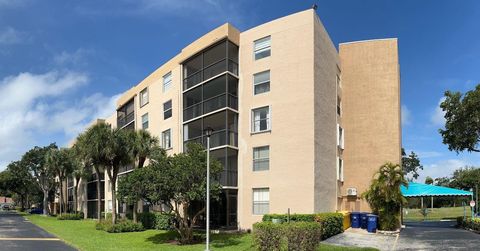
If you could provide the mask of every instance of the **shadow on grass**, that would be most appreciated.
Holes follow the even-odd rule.
[[[241,244],[246,241],[241,238],[248,234],[242,233],[224,233],[220,234],[212,234],[211,237],[212,238],[211,245],[212,247],[219,248],[234,246],[236,246]],[[163,244],[168,243],[174,245],[179,245],[177,241],[179,238],[179,234],[174,231],[169,231],[167,232],[162,232],[148,238],[146,240],[156,244]],[[205,233],[198,232],[194,234],[199,237],[202,241],[195,244],[205,243]]]

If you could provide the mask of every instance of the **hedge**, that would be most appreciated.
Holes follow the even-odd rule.
[[[463,217],[457,217],[457,222],[458,226],[463,228],[470,229],[476,231],[480,231],[480,218],[473,218],[475,219],[468,218],[465,220],[464,221]]]
[[[273,219],[280,219],[283,223],[288,222],[288,218],[292,222],[317,222],[321,223],[322,227],[322,239],[326,239],[330,237],[343,232],[343,221],[344,215],[340,213],[321,213],[317,214],[292,214],[289,216],[286,214],[265,214],[262,219],[265,222],[272,222]]]
[[[253,224],[253,239],[255,248],[260,251],[281,250],[285,250],[285,249],[294,251],[298,250],[307,251],[311,251],[316,250],[321,240],[322,231],[321,224],[314,222],[294,222],[282,224],[277,224],[269,222],[262,222]]]
[[[144,229],[142,224],[140,223],[135,223],[129,220],[122,220],[115,224],[114,223],[113,225],[111,221],[106,221],[102,220],[96,224],[96,229],[98,230],[102,230],[111,233],[132,232],[136,232],[143,231]]]
[[[84,218],[83,213],[67,213],[65,214],[59,215],[57,216],[57,220],[82,220]]]
[[[270,222],[274,219],[279,219],[283,222],[289,222],[287,221],[294,222],[314,222],[315,220],[315,214],[292,214],[289,216],[286,214],[265,214],[262,219],[262,221],[266,222]]]

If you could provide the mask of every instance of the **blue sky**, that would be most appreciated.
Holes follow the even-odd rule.
[[[466,165],[480,165],[480,154],[452,154],[441,142],[437,129],[442,127],[443,119],[438,104],[445,90],[467,91],[479,83],[480,51],[480,1],[454,1],[423,0],[391,1],[380,0],[346,1],[296,1],[158,0],[53,1],[29,0],[0,0],[0,116],[0,170],[31,147],[54,141],[63,146],[96,117],[103,117],[112,113],[117,95],[140,81],[160,65],[175,55],[186,45],[210,30],[228,21],[241,30],[308,8],[314,2],[318,4],[318,13],[334,43],[368,39],[398,37],[399,41],[402,84],[403,144],[407,150],[413,150],[419,154],[425,167],[419,180],[423,181],[426,175],[434,177],[449,175],[454,169]]]

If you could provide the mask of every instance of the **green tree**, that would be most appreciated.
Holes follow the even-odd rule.
[[[140,169],[136,169],[126,175],[124,175],[120,178],[119,178],[117,190],[117,195],[119,202],[124,203],[136,205],[138,202],[148,196],[146,194],[148,190],[147,187],[150,185],[146,182],[148,179],[148,175],[150,175],[149,168],[142,168]],[[136,207],[134,207],[133,214],[133,221],[137,223],[137,216]]]
[[[480,152],[480,122],[480,83],[475,89],[467,92],[463,95],[462,93],[446,91],[445,94],[445,100],[439,105],[445,113],[445,129],[440,129],[439,131],[443,139],[443,143],[447,145],[450,151],[455,151],[458,153],[463,151],[474,152]]]
[[[203,203],[206,199],[206,152],[202,145],[192,143],[188,143],[186,152],[177,154],[165,160],[161,154],[152,156],[152,162],[149,166],[159,174],[156,175],[157,181],[156,185],[158,190],[156,194],[157,198],[161,198],[161,201],[169,206],[173,211],[177,223],[175,227],[180,236],[180,242],[184,244],[192,243],[193,239],[193,225],[205,211],[205,206],[199,209],[192,205],[196,202]],[[213,200],[217,199],[221,191],[221,186],[217,180],[220,173],[223,169],[220,163],[212,158],[210,169],[212,180],[210,184],[210,192]]]
[[[29,171],[33,174],[34,180],[43,193],[43,213],[45,216],[48,215],[48,204],[49,192],[56,186],[55,179],[55,171],[49,166],[45,164],[46,160],[46,155],[49,150],[57,148],[56,144],[54,143],[47,146],[43,147],[36,146],[24,154],[21,159],[22,165],[25,165]]]
[[[415,152],[411,151],[411,153],[407,156],[405,151],[403,147],[402,150],[402,167],[404,174],[410,182],[411,181],[415,180],[419,177],[418,171],[423,170],[423,166],[421,165],[420,160],[418,156]],[[407,175],[412,175],[412,178],[408,178]]]
[[[72,169],[71,177],[74,181],[73,198],[73,211],[78,214],[78,192],[80,180],[87,179],[88,176],[93,169],[90,159],[84,155],[84,149],[81,148],[80,145],[74,144],[72,148],[71,148],[69,152],[72,161],[72,165],[73,171]]]
[[[51,148],[46,154],[46,160],[45,164],[49,169],[53,170],[56,176],[59,180],[59,186],[60,190],[59,195],[59,211],[61,216],[65,212],[66,207],[65,196],[64,191],[66,191],[66,179],[72,174],[73,170],[73,161],[71,154],[69,153],[70,149],[65,149]]]
[[[438,186],[450,187],[450,178],[446,177],[438,177],[440,178],[436,178],[434,184]]]
[[[375,174],[369,189],[362,194],[362,197],[366,199],[374,213],[379,215],[379,229],[384,230],[396,230],[400,225],[400,213],[401,207],[406,203],[406,199],[403,196],[400,190],[400,185],[408,186],[408,183],[404,176],[402,169],[400,165],[391,163],[388,162],[380,167],[380,168]]]
[[[23,210],[29,206],[31,200],[35,197],[38,192],[34,183],[33,178],[27,167],[20,161],[15,161],[10,163],[4,171],[0,173],[0,185],[4,193],[13,195],[14,198],[18,198],[17,205],[20,205],[21,209]]]
[[[430,184],[431,186],[434,182],[434,181],[431,177],[427,176],[425,180],[425,184]]]
[[[116,195],[116,184],[120,167],[132,164],[133,162],[132,156],[133,146],[131,139],[131,135],[128,130],[116,129],[112,129],[110,124],[100,123],[93,126],[87,130],[88,146],[89,155],[93,161],[94,166],[103,166],[106,174],[107,174],[110,181],[112,192],[112,223],[116,223],[117,219],[116,206],[117,202]]]
[[[84,166],[84,168],[89,169],[90,165],[94,169],[96,177],[97,177],[96,186],[98,202],[97,203],[97,221],[101,221],[101,212],[102,210],[100,201],[101,195],[101,180],[100,178],[103,171],[104,173],[105,154],[105,145],[108,139],[108,134],[111,129],[109,125],[103,123],[99,123],[89,128],[83,133],[78,136],[76,141],[75,146],[77,153],[81,160]],[[90,172],[90,170],[85,170],[86,174]]]
[[[134,168],[138,169],[143,167],[146,161],[156,149],[160,148],[158,143],[159,143],[158,138],[151,135],[149,131],[145,130],[127,130],[129,143],[127,144],[131,146],[132,159],[134,163]],[[121,201],[129,204],[133,204],[133,218],[136,223],[138,207],[138,200],[135,202],[128,200],[126,201]]]

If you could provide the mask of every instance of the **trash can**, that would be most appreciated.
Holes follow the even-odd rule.
[[[368,220],[367,225],[367,231],[370,233],[375,233],[377,229],[377,224],[378,216],[373,214],[368,214],[367,217]]]
[[[349,228],[350,226],[351,228],[351,213],[347,211],[339,211],[343,216],[343,229],[345,230]]]
[[[352,212],[351,215],[351,227],[354,228],[360,228],[360,222],[361,224],[360,216],[360,212]]]
[[[370,213],[365,212],[361,212],[360,214],[361,228],[363,229],[367,229],[367,215]]]

